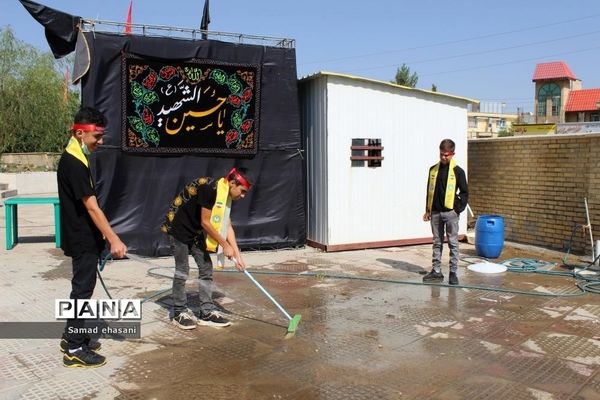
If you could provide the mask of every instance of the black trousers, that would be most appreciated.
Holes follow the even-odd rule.
[[[97,276],[97,268],[99,260],[99,253],[83,253],[72,256],[72,270],[73,274],[71,282],[72,290],[70,294],[70,299],[90,299],[93,293],[96,284]],[[85,323],[84,319],[68,319],[66,324],[64,337],[67,339],[70,349],[75,349],[82,346],[88,336],[81,333],[77,333],[77,329],[83,328]]]

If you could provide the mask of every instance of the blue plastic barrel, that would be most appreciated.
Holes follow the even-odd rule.
[[[487,258],[498,258],[503,250],[504,240],[504,221],[503,217],[496,215],[482,215],[477,218],[475,229],[475,243],[476,255]]]

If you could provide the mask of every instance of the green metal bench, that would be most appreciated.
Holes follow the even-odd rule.
[[[18,205],[28,205],[51,204],[54,206],[55,238],[56,247],[59,248],[61,244],[60,215],[60,203],[58,197],[12,197],[4,201],[5,208],[6,224],[6,249],[11,250],[18,241]]]

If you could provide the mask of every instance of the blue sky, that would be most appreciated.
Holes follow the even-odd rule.
[[[237,0],[212,0],[210,4],[211,30],[296,39],[298,74],[302,76],[322,70],[344,73],[387,81],[394,79],[397,67],[405,63],[420,76],[417,87],[429,90],[434,83],[440,92],[478,99],[484,102],[505,102],[507,112],[515,112],[518,106],[527,112],[533,109],[533,84],[531,80],[535,66],[538,62],[565,61],[586,88],[600,88],[600,0],[572,0],[566,3],[539,0],[467,1],[422,0],[410,2],[399,0],[364,1],[316,0],[289,1],[259,0],[252,2]],[[133,23],[199,28],[204,0],[133,0]],[[130,0],[38,0],[43,4],[81,17],[123,22]],[[0,0],[0,26],[11,25],[18,38],[43,50],[48,50],[42,28],[16,0]]]

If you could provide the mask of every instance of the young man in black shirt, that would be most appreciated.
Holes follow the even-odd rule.
[[[251,186],[245,168],[233,168],[226,176],[218,180],[208,177],[201,177],[191,182],[176,196],[172,202],[161,230],[169,235],[172,250],[175,260],[176,267],[173,283],[173,323],[181,329],[194,329],[196,324],[217,327],[229,327],[230,323],[222,314],[212,300],[212,283],[213,265],[209,253],[218,251],[218,260],[223,256],[235,260],[237,268],[242,271],[246,268],[240,253],[229,217],[231,202],[243,199]],[[189,275],[189,254],[193,257],[198,267],[199,279],[200,314],[199,319],[188,309],[185,288],[186,281]]]
[[[97,266],[104,246],[104,237],[108,241],[112,255],[117,258],[123,258],[128,249],[112,229],[105,215],[98,205],[93,179],[90,171],[88,157],[102,142],[106,122],[104,116],[98,110],[88,107],[82,107],[75,116],[70,140],[59,161],[57,172],[58,190],[60,202],[61,232],[63,233],[62,248],[66,256],[71,256],[72,262],[71,299],[90,299],[95,287]],[[89,336],[79,333],[85,324],[83,319],[68,319],[60,346],[63,355],[63,364],[68,367],[97,367],[106,364],[105,357],[95,352],[100,348],[99,342],[90,342]]]
[[[423,217],[423,221],[430,221],[433,235],[432,270],[422,278],[424,282],[442,282],[444,277],[441,271],[441,261],[445,231],[448,238],[448,245],[450,252],[450,264],[449,285],[458,285],[457,269],[459,258],[459,244],[458,240],[459,220],[459,214],[466,208],[468,201],[468,186],[464,170],[458,166],[453,158],[456,144],[450,139],[444,139],[440,144],[440,162],[432,166],[429,170],[426,204],[426,211]]]

